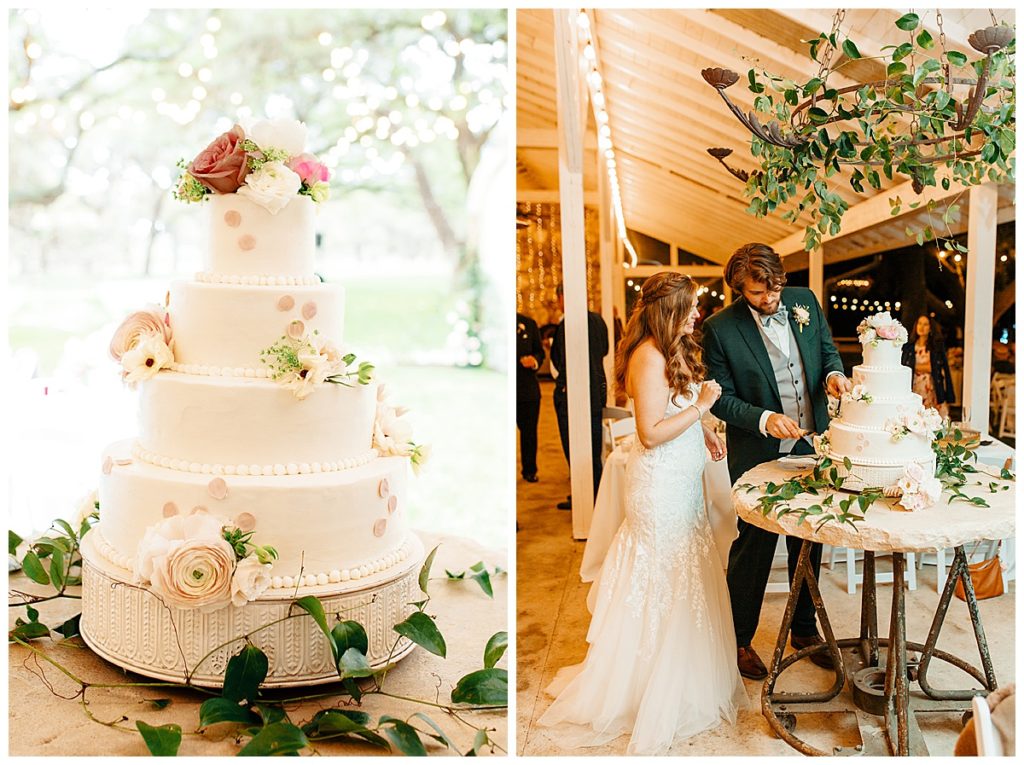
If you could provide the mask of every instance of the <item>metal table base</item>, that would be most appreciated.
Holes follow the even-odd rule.
[[[997,685],[963,546],[956,547],[954,559],[925,643],[907,642],[904,584],[906,561],[904,552],[893,552],[893,595],[888,639],[878,638],[876,584],[874,551],[865,551],[859,637],[836,640],[810,562],[811,541],[803,541],[779,635],[761,695],[762,712],[776,735],[805,755],[877,755],[922,756],[929,754],[914,715],[927,712],[963,712],[971,709],[971,698],[996,690]],[[836,747],[829,753],[800,740],[793,732],[799,713],[855,713],[862,743],[855,747]],[[958,581],[962,583],[982,663],[982,671],[959,658],[935,647]],[[784,670],[814,653],[828,651],[835,666],[835,681],[827,691],[814,693],[775,692],[776,684]],[[803,583],[808,586],[825,643],[802,649],[783,659],[798,598]],[[932,661],[937,659],[957,667],[982,684],[982,688],[947,690],[932,688],[927,678]],[[884,686],[878,693],[864,679],[884,676]],[[921,653],[916,663],[908,661],[908,650]],[[850,693],[839,696],[850,680]]]

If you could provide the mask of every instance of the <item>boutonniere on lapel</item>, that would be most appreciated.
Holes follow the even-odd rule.
[[[794,320],[798,325],[800,331],[802,334],[803,329],[810,321],[809,307],[797,304],[793,307],[792,312]]]

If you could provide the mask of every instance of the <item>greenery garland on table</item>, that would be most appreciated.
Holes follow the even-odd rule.
[[[507,709],[508,673],[496,665],[508,648],[508,632],[500,631],[490,637],[483,652],[483,667],[459,679],[447,703],[398,696],[385,690],[385,681],[392,664],[373,670],[367,661],[368,639],[364,626],[339,614],[327,614],[319,598],[308,596],[294,600],[289,615],[215,647],[191,672],[222,648],[244,640],[246,644],[228,662],[222,688],[217,691],[185,683],[157,682],[96,684],[79,678],[32,642],[52,636],[50,627],[40,621],[36,604],[59,598],[81,599],[67,588],[81,585],[81,541],[98,518],[99,502],[77,529],[65,520],[57,519],[45,535],[29,543],[9,530],[9,552],[32,582],[53,587],[55,594],[37,595],[11,589],[9,607],[25,607],[28,621],[18,616],[8,641],[23,646],[40,659],[49,663],[79,686],[76,696],[90,720],[121,730],[138,732],[152,755],[177,755],[183,735],[199,735],[209,726],[225,724],[235,727],[240,737],[249,737],[238,755],[277,755],[313,751],[317,741],[339,740],[366,743],[408,755],[427,755],[425,740],[430,739],[459,754],[472,755],[505,750],[488,736],[494,729],[478,726],[463,717],[469,711]],[[270,700],[262,697],[261,689],[270,666],[266,654],[251,642],[252,635],[272,625],[293,618],[313,618],[330,647],[344,691]],[[190,688],[209,696],[198,708],[198,733],[184,734],[178,724],[154,726],[137,719],[133,727],[125,726],[127,715],[113,721],[98,720],[88,708],[88,688]],[[442,728],[423,711],[404,719],[382,714],[374,725],[368,713],[350,707],[373,694],[419,704],[442,711],[462,725],[475,729],[473,746],[462,753]],[[396,637],[392,655],[402,636],[443,659],[448,652],[443,635],[426,609],[431,599],[427,589],[437,547],[433,548],[420,569],[418,583],[425,599],[412,603],[416,610],[406,619],[393,627]],[[340,705],[318,711],[309,721],[297,724],[291,720],[285,704],[341,696]],[[499,568],[489,569],[480,561],[469,568],[469,578],[477,582],[487,597],[493,597],[491,577],[505,572]],[[52,629],[66,640],[78,637],[80,613]],[[148,700],[157,711],[172,703],[168,698]],[[447,581],[467,579],[467,572],[446,572]]]
[[[810,57],[822,66],[818,74],[803,84],[764,71],[748,70],[748,89],[755,94],[754,110],[760,116],[789,127],[796,107],[805,99],[813,99],[791,137],[803,140],[793,148],[779,146],[752,136],[750,151],[761,166],[748,177],[743,193],[751,200],[747,212],[761,218],[792,202],[796,204],[781,217],[795,223],[805,211],[811,216],[805,231],[805,249],[810,251],[820,246],[824,235],[838,235],[848,202],[825,182],[840,171],[842,164],[859,163],[849,178],[850,187],[863,193],[865,185],[882,190],[880,172],[891,181],[895,172],[912,178],[916,190],[939,184],[948,191],[953,180],[970,187],[984,182],[1013,183],[1016,163],[1011,156],[1015,147],[1015,41],[990,56],[987,96],[1002,94],[998,108],[979,110],[961,139],[951,140],[946,128],[957,121],[960,104],[943,87],[921,88],[947,71],[950,76],[980,76],[984,58],[969,63],[963,53],[949,49],[942,58],[933,56],[935,41],[914,13],[907,13],[894,24],[909,35],[906,43],[882,46],[882,56],[863,57],[852,39],[838,40],[839,28],[808,41]],[[851,61],[872,57],[887,61],[884,85],[865,84],[852,93],[842,93],[828,82],[829,76]],[[919,145],[909,144],[906,139],[947,141],[936,146],[950,158],[934,162],[923,156]],[[947,229],[946,248],[966,252],[966,247],[954,240],[948,226],[959,212],[955,204],[950,204],[942,217]],[[889,116],[912,113],[910,132],[901,135]],[[859,129],[829,133],[825,126],[837,122],[856,120]],[[918,244],[938,237],[930,224],[916,234]],[[889,199],[892,215],[898,214],[904,202],[898,196]],[[831,52],[841,49],[845,57],[833,66]],[[940,178],[936,171],[941,167],[949,171]],[[920,201],[907,205],[916,209]]]
[[[736,488],[745,490],[749,493],[763,488],[763,494],[757,499],[757,509],[766,517],[773,512],[776,519],[792,514],[798,514],[798,526],[810,518],[817,520],[816,531],[831,521],[849,524],[853,529],[873,503],[886,497],[884,490],[879,487],[867,488],[836,501],[836,493],[842,489],[846,476],[841,476],[831,457],[819,458],[810,473],[794,477],[783,483],[768,482],[760,486],[749,483],[737,484]],[[981,473],[972,463],[977,461],[976,449],[979,444],[979,437],[966,437],[960,429],[948,425],[936,433],[931,447],[936,456],[936,477],[950,495],[946,504],[959,500],[981,507],[990,507],[984,497],[967,495],[962,489],[967,483],[969,474]],[[790,503],[796,496],[809,495],[816,496],[823,495],[821,501],[806,508],[795,508]],[[988,482],[989,494],[1009,490],[1009,485]],[[1016,480],[1014,474],[1005,467],[1000,470],[1000,479],[1008,481]],[[847,473],[852,472],[853,464],[848,456],[842,461]]]

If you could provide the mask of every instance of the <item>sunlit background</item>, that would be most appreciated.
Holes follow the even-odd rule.
[[[410,406],[416,440],[432,444],[432,460],[411,487],[412,524],[473,538],[491,547],[504,547],[509,510],[505,323],[511,311],[513,173],[508,89],[506,13],[498,10],[126,11],[60,9],[12,11],[9,18],[10,253],[7,315],[14,382],[11,438],[10,526],[23,534],[73,514],[77,498],[96,487],[103,446],[136,433],[137,395],[121,387],[118,366],[106,355],[109,338],[125,314],[147,303],[162,302],[169,281],[203,270],[205,210],[172,199],[179,159],[189,160],[237,120],[286,117],[306,122],[309,148],[331,169],[331,197],[318,214],[318,263],[321,276],[346,288],[345,345],[376,364],[394,402]]]

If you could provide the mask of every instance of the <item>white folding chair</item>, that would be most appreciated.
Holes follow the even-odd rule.
[[[624,438],[636,433],[636,422],[634,417],[625,418],[609,421],[609,431],[611,448],[614,450]]]
[[[856,594],[857,586],[863,583],[863,574],[856,571],[856,560],[862,560],[863,552],[848,547],[842,548],[833,547],[829,556],[829,569],[833,568],[835,555],[837,551],[845,557],[847,581],[847,594]],[[912,591],[917,590],[917,574],[916,557],[914,553],[906,553],[906,581],[908,589]],[[876,571],[876,584],[893,583],[893,573],[880,573]]]
[[[989,707],[986,697],[978,695],[973,697],[972,703],[975,739],[978,756],[990,756],[999,757],[1004,755],[1001,738],[992,721]]]
[[[1007,436],[1015,438],[1015,383],[1011,383],[1004,384],[1001,406],[1000,409],[997,433],[997,437],[1000,438]]]

